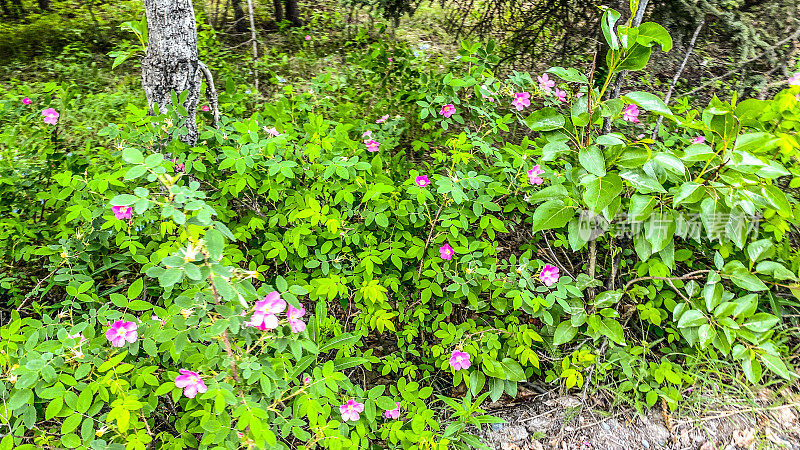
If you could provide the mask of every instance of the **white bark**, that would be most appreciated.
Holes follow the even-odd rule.
[[[202,80],[201,64],[198,58],[196,24],[191,0],[144,0],[148,29],[149,43],[146,55],[142,60],[142,83],[151,111],[156,113],[154,104],[158,105],[158,113],[166,113],[166,107],[171,104],[171,92],[175,91],[178,96],[184,91],[188,91],[188,95],[183,105],[187,112],[186,123],[188,134],[182,137],[183,141],[194,145],[198,137],[196,122],[196,114]]]

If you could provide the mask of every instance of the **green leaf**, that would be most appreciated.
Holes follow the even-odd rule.
[[[136,202],[139,198],[133,195],[127,194],[118,195],[111,199],[110,204],[113,206],[128,206]]]
[[[177,268],[172,267],[168,268],[158,276],[160,287],[169,287],[180,281],[183,275],[183,271]]]
[[[578,328],[572,326],[571,321],[567,320],[560,323],[557,327],[554,334],[553,343],[554,346],[558,346],[570,342],[577,334]]]
[[[663,52],[668,52],[672,49],[673,41],[668,31],[662,26],[653,22],[645,22],[638,27],[639,34],[637,40],[640,45],[651,46],[654,44],[659,44]]]
[[[630,169],[619,172],[621,173],[618,174],[636,188],[639,193],[645,194],[654,192],[663,193],[667,192],[665,188],[654,178],[648,175],[642,169]]]
[[[682,203],[691,204],[700,200],[705,192],[701,184],[693,182],[684,182],[678,189],[673,198],[673,205],[677,206]]]
[[[140,150],[133,148],[128,147],[122,150],[122,156],[123,160],[131,164],[140,164],[145,160]]]
[[[780,357],[767,353],[759,353],[759,356],[763,363],[766,368],[785,379],[791,380],[791,375],[787,368],[785,364]]]
[[[600,177],[605,176],[606,172],[603,154],[597,146],[592,145],[586,148],[582,148],[579,152],[578,158],[580,163],[588,172]]]
[[[139,278],[132,283],[129,287],[127,291],[127,297],[132,300],[138,297],[141,293],[143,289],[143,278]]]
[[[620,71],[624,70],[635,71],[643,69],[649,61],[652,52],[650,47],[642,46],[637,43],[626,53],[624,58],[618,66],[617,66],[615,71]]]
[[[736,260],[727,262],[722,270],[722,275],[728,278],[739,287],[751,291],[762,291],[767,290],[767,286],[755,275],[749,272],[740,261]]]
[[[73,431],[79,426],[82,421],[83,417],[79,414],[72,414],[66,418],[62,424],[61,429],[61,434],[67,434]]]
[[[619,50],[619,41],[616,34],[615,25],[620,17],[620,13],[612,9],[607,9],[602,16],[601,26],[604,37],[609,46],[613,50]]]
[[[575,216],[575,208],[568,206],[559,198],[554,200],[550,200],[538,206],[533,215],[532,220],[532,232],[536,232],[549,229],[561,228],[567,224]]]
[[[619,175],[615,173],[610,173],[603,177],[599,177],[590,175],[583,179],[583,183],[586,187],[583,198],[587,206],[596,213],[600,213],[615,199],[622,193],[622,181]]]
[[[223,255],[224,249],[225,244],[223,235],[218,230],[211,228],[206,231],[205,236],[206,247],[212,260],[219,261]]]
[[[637,91],[626,94],[623,98],[639,106],[648,111],[670,117],[672,117],[673,113],[660,97],[650,93]]]
[[[707,322],[706,318],[701,311],[697,310],[688,310],[681,315],[678,321],[678,327],[681,328],[697,327]]]
[[[331,350],[343,348],[343,347],[354,344],[360,340],[359,336],[348,333],[344,333],[334,337],[323,345],[319,347],[319,354],[325,353]]]
[[[609,317],[604,317],[600,323],[600,332],[618,344],[623,345],[624,343],[624,334],[622,326],[618,321],[613,318]]]
[[[566,122],[566,118],[553,107],[545,107],[530,114],[525,120],[526,125],[533,131],[552,131],[563,127]]]
[[[588,84],[588,78],[582,73],[576,69],[572,68],[553,67],[545,71],[551,73],[557,76],[563,80],[569,82],[573,82],[585,84]]]
[[[57,415],[60,412],[63,405],[63,397],[56,397],[49,402],[45,411],[45,420],[51,419]]]
[[[745,321],[742,326],[754,332],[765,332],[770,330],[780,322],[780,318],[767,313],[756,313]]]

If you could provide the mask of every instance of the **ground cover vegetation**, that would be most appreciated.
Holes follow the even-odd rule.
[[[617,401],[639,410],[662,405],[673,410],[688,399],[698,377],[714,377],[723,384],[791,387],[798,377],[798,223],[800,80],[791,40],[773,49],[781,70],[759,72],[765,87],[750,85],[748,99],[723,89],[702,105],[685,96],[672,104],[647,77],[648,62],[674,51],[673,33],[641,13],[638,1],[596,10],[597,41],[575,51],[565,63],[524,71],[509,55],[518,54],[519,34],[447,41],[441,6],[400,2],[322,4],[314,11],[294,2],[260,5],[251,18],[244,2],[195,3],[198,57],[211,69],[217,89],[203,82],[199,104],[190,104],[188,91],[172,93],[154,115],[142,90],[140,60],[151,43],[141,2],[26,2],[1,0],[0,184],[0,449],[23,448],[486,448],[474,431],[500,420],[484,412],[486,403],[517,394],[520,384],[535,380],[575,392],[609,392]],[[758,4],[726,5],[729,14]],[[562,33],[552,21],[545,21],[547,32]],[[482,10],[464,12],[466,24]]]

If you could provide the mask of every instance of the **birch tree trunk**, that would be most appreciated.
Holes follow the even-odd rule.
[[[165,113],[167,105],[171,105],[171,93],[173,89],[178,96],[186,90],[188,95],[183,105],[187,112],[186,125],[189,133],[180,139],[189,144],[196,143],[198,136],[196,121],[196,113],[201,90],[202,76],[201,64],[198,58],[196,24],[191,0],[144,0],[148,28],[149,42],[146,55],[142,60],[142,84],[152,113]],[[153,109],[158,105],[158,112]]]

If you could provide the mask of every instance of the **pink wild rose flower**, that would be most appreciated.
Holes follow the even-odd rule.
[[[531,169],[527,172],[528,174],[529,180],[531,184],[540,185],[543,183],[543,179],[538,176],[546,172],[537,164]]]
[[[451,117],[455,112],[455,106],[452,104],[445,104],[447,105],[443,105],[439,113],[441,115],[447,118]]]
[[[390,410],[386,410],[384,413],[384,417],[388,419],[399,419],[400,413],[400,406],[401,406],[400,402],[396,402],[396,408]]]
[[[378,119],[376,121],[377,124],[380,124],[385,122],[389,119],[389,115],[387,114],[385,115],[384,115]]]
[[[367,130],[362,133],[362,138],[371,138],[372,134],[372,132],[371,130]]]
[[[451,260],[454,254],[454,251],[452,247],[447,243],[444,244],[444,245],[439,248],[441,258],[445,260]]]
[[[210,107],[207,105],[203,105],[201,108],[202,111],[206,112],[210,111]]]
[[[424,187],[429,186],[430,182],[429,178],[425,175],[420,175],[415,178],[415,183],[420,187]]]
[[[277,291],[273,291],[266,296],[263,300],[256,302],[254,308],[255,310],[249,322],[245,322],[245,325],[255,327],[263,331],[274,329],[278,327],[278,319],[276,315],[286,309],[286,302],[282,299]]]
[[[640,122],[638,118],[640,114],[638,107],[634,104],[629,104],[624,108],[623,113],[623,120],[630,122],[635,124]]]
[[[459,351],[454,349],[449,359],[449,363],[452,368],[456,370],[468,369],[471,365],[470,356],[468,353]]]
[[[515,106],[518,111],[522,111],[526,107],[530,106],[530,94],[527,92],[514,93],[514,98],[512,101],[512,105]]]
[[[379,149],[380,143],[374,140],[370,139],[364,142],[367,147],[367,151],[370,152],[375,152],[379,151]]]
[[[291,305],[288,305],[287,312],[287,318],[293,333],[300,333],[306,329],[306,324],[301,318],[305,315],[306,311],[302,304],[299,309],[296,308]]]
[[[800,72],[799,72],[797,73],[796,73],[791,77],[786,81],[788,81],[789,85],[796,86],[800,86]]]
[[[117,219],[121,220],[126,219],[130,219],[132,216],[132,208],[129,206],[112,206],[112,211]]]
[[[692,144],[700,144],[704,143],[706,139],[705,138],[704,136],[697,136],[692,140]]]
[[[540,273],[539,278],[542,283],[549,287],[556,283],[559,279],[559,268],[549,264],[546,264]]]
[[[114,322],[105,333],[106,338],[110,341],[113,347],[123,347],[126,342],[131,343],[135,342],[138,338],[137,323],[118,320]]]
[[[275,136],[275,137],[280,136],[280,134],[275,127],[269,127],[271,128],[264,127],[265,132],[270,135]]]
[[[305,38],[306,41],[310,41],[312,39],[310,35],[306,35]]]
[[[48,124],[55,125],[57,124],[60,115],[54,108],[48,108],[42,111],[42,116],[44,117],[43,121]]]
[[[26,97],[22,99],[22,103],[27,106],[28,104],[29,106],[32,102],[30,98]]]
[[[188,398],[194,398],[197,393],[204,393],[207,391],[207,387],[200,377],[199,373],[183,369],[179,369],[180,375],[177,376],[174,381],[175,386],[183,389],[183,394]]]
[[[549,79],[549,75],[546,73],[541,76],[538,76],[537,79],[538,80],[540,89],[545,92],[551,92],[553,87],[555,86],[555,81]]]
[[[353,399],[349,399],[345,404],[340,405],[339,410],[344,421],[358,421],[360,418],[360,413],[364,411],[364,404],[360,403]]]
[[[566,91],[560,89],[556,89],[555,91],[555,95],[559,101],[563,102],[567,102],[567,95]]]
[[[67,334],[67,338],[74,339],[78,339],[78,343],[79,345],[85,343],[83,342],[87,342],[87,340],[81,333],[78,333],[74,334]]]

